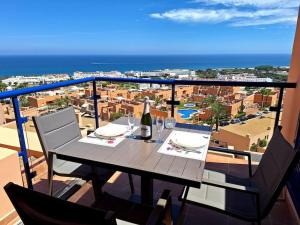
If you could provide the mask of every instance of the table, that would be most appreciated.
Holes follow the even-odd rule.
[[[98,166],[141,176],[141,202],[145,204],[153,205],[153,179],[157,179],[184,185],[191,187],[200,188],[203,173],[205,164],[205,161],[173,156],[159,153],[157,152],[162,144],[155,142],[146,142],[140,139],[127,138],[114,148],[79,142],[79,141],[74,142],[58,150],[49,151],[50,154],[56,154],[57,158],[76,162],[88,164],[92,166]],[[202,126],[183,124],[176,124],[175,130],[179,130],[186,131],[191,129],[195,132],[207,134],[211,133],[210,129]],[[166,139],[172,130],[170,129],[164,129],[161,135],[162,139]],[[127,118],[124,117],[112,122],[118,124],[127,124]],[[155,127],[154,125],[152,138],[155,140],[157,135]],[[135,131],[136,135],[140,134],[140,129]]]

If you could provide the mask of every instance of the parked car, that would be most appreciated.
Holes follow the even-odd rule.
[[[262,116],[262,112],[258,112],[254,115],[258,116]]]
[[[231,121],[231,125],[232,124],[240,123],[241,122],[240,119],[232,119]]]
[[[252,114],[248,114],[250,115],[247,115],[248,120],[249,119],[256,118],[256,115]]]
[[[230,124],[228,121],[220,121],[219,124],[221,126],[226,126]]]
[[[246,121],[248,118],[245,116],[241,116],[239,119],[242,121]]]

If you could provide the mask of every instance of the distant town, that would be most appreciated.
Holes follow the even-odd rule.
[[[274,123],[274,113],[269,111],[269,106],[276,106],[279,90],[272,88],[264,88],[205,86],[183,86],[176,86],[175,98],[181,102],[175,109],[175,116],[176,122],[207,125],[214,129],[210,145],[259,152],[263,152],[272,134]],[[0,91],[8,91],[16,89],[74,79],[89,77],[126,77],[150,79],[176,79],[209,80],[271,82],[282,82],[287,80],[289,67],[260,66],[252,68],[192,70],[184,69],[169,69],[154,71],[130,71],[123,73],[118,71],[104,72],[75,72],[71,76],[67,74],[51,74],[40,76],[13,76],[0,81]],[[100,96],[98,107],[101,125],[118,118],[129,113],[133,113],[139,119],[143,111],[143,98],[148,95],[152,101],[150,114],[154,117],[171,117],[171,110],[167,102],[171,97],[171,90],[169,85],[99,82],[96,93]],[[30,117],[53,111],[71,104],[76,110],[77,117],[83,133],[90,129],[94,129],[94,107],[92,97],[93,89],[91,84],[86,83],[80,85],[67,87],[20,97],[22,116]],[[16,130],[13,108],[9,100],[0,103],[0,133]],[[25,124],[27,134],[38,141],[31,119]],[[0,143],[9,141],[0,139]],[[16,143],[15,139],[11,144]]]

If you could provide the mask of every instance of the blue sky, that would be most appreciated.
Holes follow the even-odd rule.
[[[1,13],[0,20],[0,54],[150,54],[225,54],[256,53],[291,53],[295,29],[299,0],[150,0],[63,0],[10,0],[0,2]]]

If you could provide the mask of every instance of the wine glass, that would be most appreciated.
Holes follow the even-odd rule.
[[[173,129],[175,126],[176,122],[175,118],[171,117],[169,117],[165,119],[165,127],[168,129]]]
[[[157,117],[156,120],[156,129],[158,134],[158,138],[157,143],[162,143],[161,136],[161,132],[163,131],[164,127],[164,119],[159,117]]]
[[[131,112],[129,113],[128,114],[128,132],[129,130],[131,134],[132,133],[135,125],[135,118],[132,112]]]

